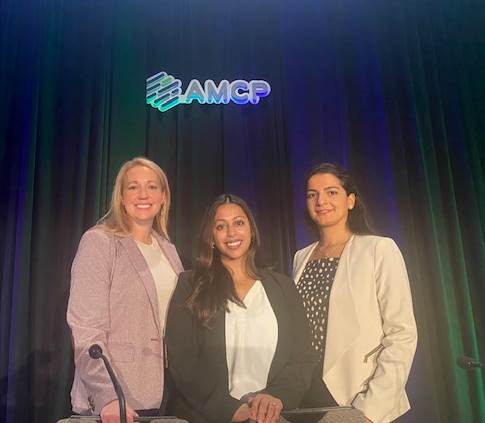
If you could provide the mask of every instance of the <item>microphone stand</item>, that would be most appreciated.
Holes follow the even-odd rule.
[[[125,399],[124,394],[120,385],[107,358],[103,353],[102,348],[97,344],[93,344],[89,349],[89,354],[91,358],[96,359],[102,359],[109,375],[115,390],[119,403],[120,423],[127,423],[126,414],[126,403]]]

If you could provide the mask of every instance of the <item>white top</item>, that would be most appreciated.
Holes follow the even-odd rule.
[[[267,381],[270,368],[276,348],[278,339],[278,323],[263,286],[258,279],[251,288],[244,299],[245,309],[230,301],[228,303],[228,310],[225,316],[226,356],[228,368],[228,378],[229,392],[232,397],[239,399],[246,394],[264,389],[267,385]]]
[[[168,261],[156,240],[152,236],[152,243],[148,245],[138,241],[136,241],[138,246],[146,261],[154,280],[158,299],[160,324],[161,331],[162,335],[164,332],[166,316],[168,305],[177,282],[177,275]]]

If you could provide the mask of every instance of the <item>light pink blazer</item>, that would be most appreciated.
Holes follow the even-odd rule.
[[[367,235],[353,235],[343,250],[330,294],[326,344],[322,378],[338,405],[351,405],[360,410],[375,423],[387,423],[405,413],[410,407],[405,388],[417,344],[417,332],[407,272],[403,258],[395,242],[389,238]],[[295,254],[293,270],[294,280],[298,283],[308,260],[318,243],[313,243]]]
[[[144,258],[133,239],[118,236],[99,228],[92,228],[82,236],[72,267],[70,294],[67,313],[67,321],[71,329],[74,349],[75,373],[71,396],[73,412],[98,414],[105,404],[117,398],[102,360],[92,360],[87,351],[92,344],[97,343],[111,362],[124,391],[127,403],[134,409],[150,409],[159,407],[163,396],[164,362],[161,339],[163,335],[160,325],[157,294],[153,278]],[[174,246],[154,232],[152,233],[177,275],[184,269]]]

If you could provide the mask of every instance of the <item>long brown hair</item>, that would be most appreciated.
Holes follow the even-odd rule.
[[[354,194],[355,196],[355,204],[353,209],[349,210],[347,224],[352,233],[359,234],[374,234],[375,232],[369,223],[367,215],[367,209],[364,201],[349,172],[343,168],[336,164],[330,163],[319,163],[310,169],[305,178],[305,192],[307,189],[309,180],[313,176],[319,174],[331,174],[338,178],[347,195]],[[315,224],[308,214],[308,211],[305,207],[305,218],[310,225],[314,227]]]
[[[167,177],[163,170],[154,162],[144,157],[136,157],[124,163],[119,170],[115,182],[112,193],[110,208],[106,214],[98,221],[98,225],[120,236],[129,236],[131,228],[129,218],[122,203],[122,196],[124,180],[126,173],[131,169],[137,166],[143,166],[148,168],[155,172],[160,181],[162,191],[165,192],[165,200],[160,211],[153,221],[153,229],[160,235],[169,240],[167,229],[168,218],[170,206],[170,190]]]
[[[192,293],[185,304],[203,326],[209,327],[213,318],[218,314],[227,310],[227,302],[231,301],[243,307],[243,303],[237,296],[232,277],[228,269],[222,264],[219,251],[213,245],[213,232],[215,216],[218,208],[225,204],[234,204],[242,208],[248,219],[251,231],[251,243],[246,258],[246,270],[250,278],[259,278],[256,264],[258,251],[260,244],[260,237],[253,214],[244,200],[232,194],[222,194],[209,206],[204,216],[200,231],[198,243],[198,254],[193,276],[194,286]]]

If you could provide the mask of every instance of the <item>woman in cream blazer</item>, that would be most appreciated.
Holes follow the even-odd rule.
[[[312,169],[307,179],[307,214],[319,230],[320,240],[297,252],[294,259],[293,274],[298,288],[307,264],[313,260],[329,258],[333,260],[338,259],[338,265],[329,294],[322,378],[324,384],[337,404],[350,405],[362,411],[368,422],[378,423],[391,422],[411,408],[404,390],[416,348],[417,334],[407,273],[404,261],[398,247],[392,239],[371,235],[365,216],[363,203],[348,174],[338,166],[323,163]],[[325,404],[311,404],[316,406]]]

